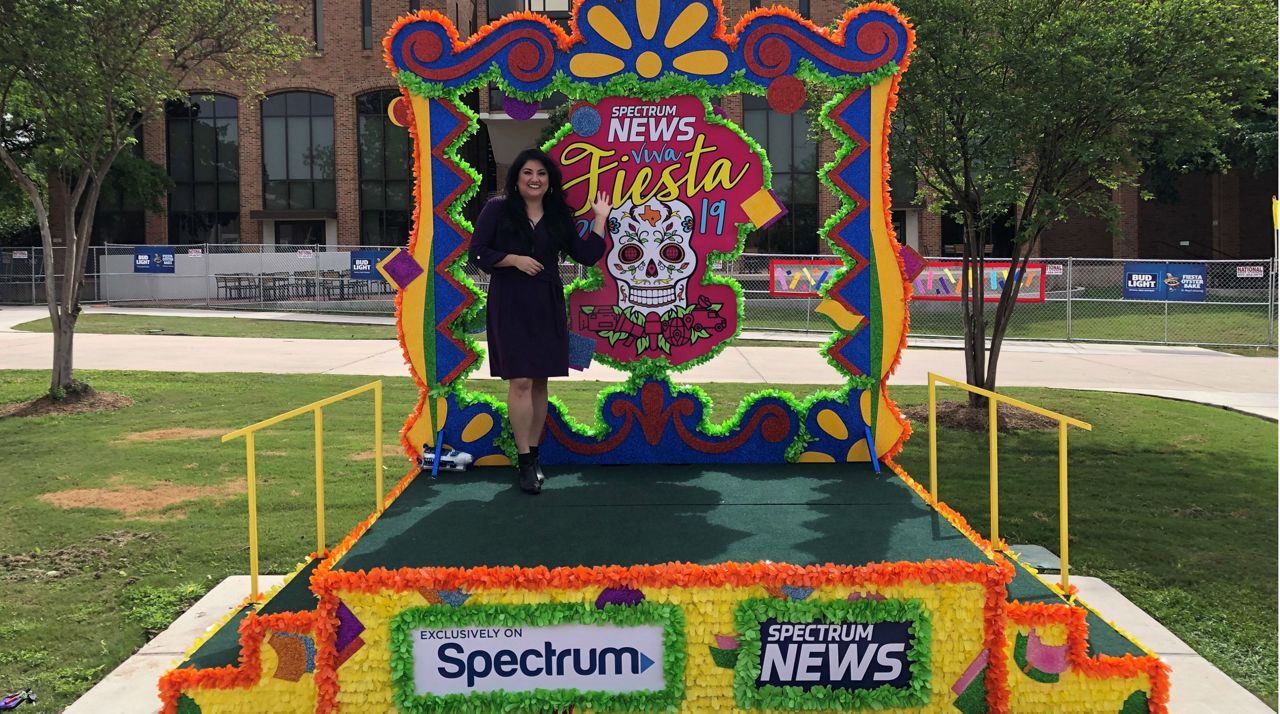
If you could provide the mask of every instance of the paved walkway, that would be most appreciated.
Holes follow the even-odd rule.
[[[1220,406],[1277,420],[1277,358],[1246,357],[1192,347],[1006,341],[999,370],[1000,387],[1031,386],[1111,391],[1151,395]],[[407,376],[400,345],[390,340],[325,340],[78,334],[75,343],[76,368],[91,369],[218,372],[319,373],[382,376]],[[729,346],[716,360],[680,374],[683,382],[752,382],[770,384],[839,384],[843,380],[815,349],[793,347]],[[51,363],[52,335],[12,331],[11,326],[48,315],[41,307],[1,307],[0,312],[0,369],[46,369]],[[913,340],[891,382],[908,385],[926,384],[929,371],[963,380],[964,358],[958,340]],[[85,314],[117,313],[391,324],[389,318],[216,311],[104,308],[88,307]],[[569,379],[619,382],[623,374],[596,364],[584,372],[574,372]],[[767,340],[778,336],[757,332],[743,337]],[[814,336],[791,336],[787,339],[812,340]],[[489,374],[483,365],[475,375]]]

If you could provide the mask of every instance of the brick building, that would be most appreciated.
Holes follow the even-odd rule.
[[[412,177],[407,133],[386,120],[386,105],[397,89],[383,61],[381,39],[398,16],[419,9],[436,9],[451,18],[463,36],[506,13],[529,8],[568,26],[569,0],[312,0],[293,29],[314,39],[316,52],[267,84],[262,102],[233,86],[191,86],[191,104],[172,104],[166,116],[143,127],[139,154],[166,168],[177,185],[167,198],[167,214],[149,214],[106,190],[100,207],[94,242],[170,244],[206,243],[368,245],[403,244],[412,212]],[[1176,203],[1139,201],[1137,189],[1120,189],[1114,197],[1122,211],[1121,236],[1115,239],[1098,220],[1079,219],[1052,228],[1042,240],[1042,256],[1185,258],[1265,257],[1272,254],[1268,199],[1275,189],[1274,166],[1258,172],[1239,170],[1223,176],[1192,173],[1178,181]],[[748,252],[822,253],[815,232],[839,204],[817,181],[816,170],[834,156],[833,142],[811,142],[804,112],[787,115],[770,111],[762,97],[726,96],[719,101],[726,113],[765,148],[773,164],[775,189],[791,209],[788,218],[749,238]],[[504,114],[501,92],[495,88],[468,98],[482,125],[463,153],[482,175],[481,196],[498,189],[516,152],[535,143],[548,122],[546,110],[523,122]],[[909,177],[894,176],[894,220],[899,237],[926,255],[958,255],[959,227],[924,210]],[[820,24],[832,23],[846,6],[833,0],[780,0]],[[724,0],[724,10],[730,22],[760,4],[757,0]],[[542,104],[547,111],[563,98],[553,97]],[[996,255],[1008,249],[997,241]]]

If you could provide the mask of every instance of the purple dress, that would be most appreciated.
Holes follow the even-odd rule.
[[[560,254],[565,253],[578,263],[591,266],[603,257],[606,248],[603,238],[593,232],[583,239],[575,235],[561,235],[545,218],[534,227],[532,252],[523,236],[502,228],[505,197],[496,197],[487,202],[476,222],[470,246],[470,258],[477,266],[491,275],[487,298],[487,344],[491,375],[502,379],[564,376],[568,375],[568,333],[564,290],[557,265]],[[496,263],[512,253],[531,256],[545,267],[538,275],[532,277],[513,267],[495,267]]]

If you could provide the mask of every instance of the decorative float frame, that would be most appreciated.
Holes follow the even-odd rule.
[[[417,476],[416,468],[394,486],[377,509],[329,552],[313,554],[310,587],[320,602],[313,612],[246,615],[239,629],[241,657],[236,666],[173,670],[159,682],[165,714],[199,710],[191,696],[210,697],[228,708],[251,708],[254,694],[268,696],[280,710],[334,712],[348,695],[356,708],[388,708],[407,693],[390,678],[386,663],[365,661],[371,653],[390,660],[389,632],[395,614],[490,604],[535,608],[546,617],[557,617],[562,603],[601,610],[650,598],[658,606],[678,601],[684,614],[722,611],[727,631],[691,620],[665,666],[684,666],[684,697],[707,694],[702,683],[736,667],[744,628],[734,627],[731,606],[768,597],[824,611],[888,596],[900,607],[962,588],[979,614],[980,635],[967,641],[941,634],[930,642],[929,685],[950,690],[961,712],[1096,711],[1097,701],[1124,701],[1122,712],[1167,712],[1169,668],[1153,655],[1114,657],[1088,654],[1086,614],[1071,593],[1062,593],[1072,604],[1008,603],[1007,589],[1016,567],[891,460],[911,431],[884,389],[905,344],[910,281],[923,265],[918,255],[894,241],[889,215],[887,134],[899,81],[914,41],[910,27],[890,5],[871,4],[851,9],[828,31],[781,7],[751,11],[728,32],[717,0],[683,0],[681,15],[698,6],[716,20],[691,51],[722,51],[725,67],[709,77],[675,73],[643,80],[654,60],[674,66],[676,55],[634,42],[616,74],[574,79],[572,61],[603,46],[603,35],[579,32],[579,19],[606,1],[578,0],[568,34],[539,14],[521,13],[500,19],[463,41],[445,16],[429,11],[399,20],[384,41],[387,62],[400,79],[402,95],[388,111],[414,137],[415,209],[410,243],[382,260],[377,268],[397,289],[397,333],[421,396],[400,437],[408,455],[440,441],[471,452],[480,466],[508,463],[511,446],[501,403],[462,388],[480,356],[465,330],[481,309],[478,290],[461,269],[470,228],[461,212],[480,177],[456,153],[478,117],[459,100],[466,91],[492,81],[520,102],[561,91],[582,102],[621,92],[652,100],[676,93],[708,98],[738,92],[767,95],[776,106],[798,108],[805,81],[836,89],[820,120],[839,143],[835,158],[820,169],[820,178],[842,203],[820,232],[842,264],[818,308],[835,326],[822,352],[845,378],[845,385],[802,400],[768,389],[742,400],[733,418],[716,425],[705,418],[709,402],[701,389],[672,385],[669,365],[650,359],[632,366],[627,382],[601,392],[595,431],[573,422],[557,404],[551,425],[563,434],[544,446],[544,455],[568,461],[572,448],[619,440],[620,447],[575,457],[591,463],[609,457],[640,463],[654,451],[664,460],[853,461],[880,458],[929,505],[991,558],[991,562],[939,561],[799,566],[768,562],[543,568],[502,567],[334,570],[339,561]],[[633,0],[637,16],[622,26],[656,38],[661,0]],[[376,666],[380,680],[374,689],[342,692],[339,667]],[[682,427],[719,453],[672,450],[662,441]],[[363,596],[378,599],[369,622],[361,625],[346,603]],[[772,705],[793,703],[805,710],[802,693],[782,691]],[[656,698],[654,708],[671,709],[671,702]],[[873,444],[860,434],[874,426]],[[946,630],[936,617],[928,627]]]
[[[515,12],[462,39],[446,16],[432,10],[400,19],[384,40],[385,57],[403,92],[389,110],[394,121],[410,130],[414,146],[415,194],[414,229],[407,245],[378,266],[397,289],[398,335],[421,395],[400,436],[409,455],[440,442],[472,454],[477,465],[509,464],[514,451],[501,402],[465,390],[465,378],[479,363],[479,348],[464,328],[478,319],[482,295],[463,269],[470,228],[461,209],[475,194],[479,177],[457,152],[476,127],[477,115],[463,104],[462,96],[492,82],[508,97],[505,108],[516,117],[533,115],[536,101],[560,91],[572,102],[594,102],[613,95],[649,100],[691,95],[703,101],[710,122],[730,127],[759,154],[759,148],[737,126],[714,115],[710,101],[727,94],[765,95],[776,111],[797,111],[810,85],[836,92],[822,108],[821,123],[837,143],[836,156],[817,171],[841,204],[819,232],[842,267],[823,289],[819,312],[832,321],[833,335],[820,349],[846,383],[801,400],[773,389],[745,396],[732,418],[715,425],[705,418],[711,404],[702,390],[674,385],[670,374],[713,358],[732,338],[701,357],[680,365],[646,357],[623,365],[632,378],[598,395],[596,429],[585,429],[554,397],[542,460],[547,463],[755,463],[876,461],[897,454],[911,429],[886,390],[905,343],[910,280],[923,264],[914,252],[897,244],[889,218],[888,122],[915,37],[910,26],[891,4],[869,3],[849,10],[828,30],[783,7],[761,8],[744,15],[730,31],[719,0],[609,2],[605,0],[576,0],[567,32],[540,14]],[[736,281],[707,271],[703,284],[731,284],[741,313],[743,293]],[[716,260],[736,258],[754,224],[738,224],[738,247]],[[594,267],[565,291],[599,284],[600,270]],[[547,146],[572,129],[566,125]],[[766,189],[772,184],[766,161]]]

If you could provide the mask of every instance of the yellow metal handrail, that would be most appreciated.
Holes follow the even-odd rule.
[[[382,410],[382,380],[367,384],[289,411],[223,435],[220,441],[224,443],[243,436],[246,444],[247,488],[249,519],[250,572],[252,596],[256,600],[259,595],[258,581],[259,577],[256,484],[255,436],[258,431],[311,411],[314,417],[315,443],[316,515],[317,553],[326,551],[324,508],[323,407],[372,390],[374,394],[375,439],[375,509],[382,504],[383,496],[382,439],[383,433]]]
[[[989,489],[991,534],[990,539],[993,548],[999,548],[999,517],[997,418],[997,405],[1002,402],[1058,421],[1059,451],[1060,539],[1061,585],[1064,594],[1069,588],[1068,483],[1067,425],[1091,431],[1092,424],[1000,394],[932,373],[928,373],[930,493],[934,500],[938,500],[937,463],[936,386],[939,382],[988,398]]]

